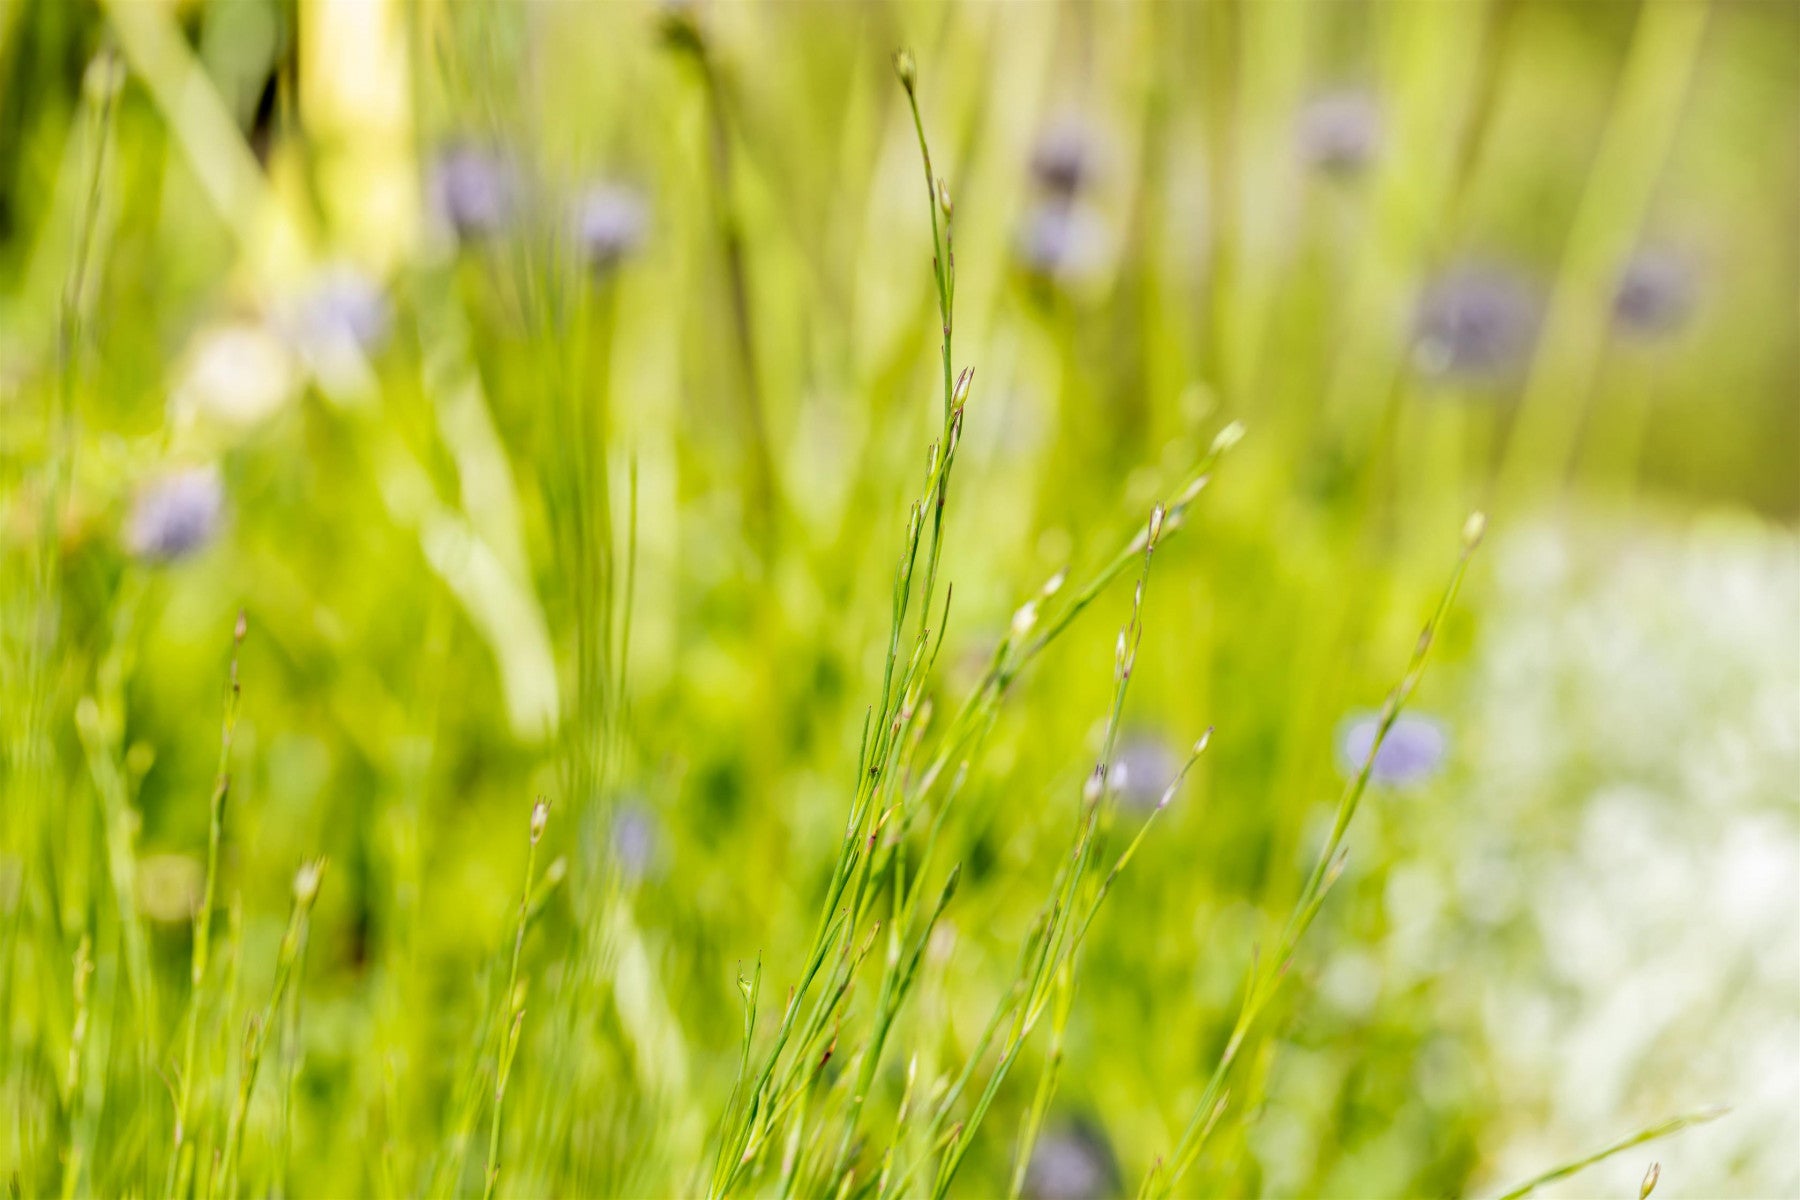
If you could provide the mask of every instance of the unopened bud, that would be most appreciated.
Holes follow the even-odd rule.
[[[1244,435],[1244,427],[1240,421],[1233,421],[1222,428],[1216,436],[1212,444],[1211,450],[1212,454],[1222,454],[1229,450],[1241,441]]]
[[[1068,575],[1068,569],[1065,567],[1054,574],[1046,583],[1040,591],[1040,599],[1048,599],[1057,594],[1065,583]]]
[[[109,49],[100,52],[88,64],[83,77],[83,86],[89,101],[95,104],[103,104],[112,100],[122,87],[125,77],[125,68],[118,54]]]
[[[908,49],[900,49],[894,56],[894,66],[899,80],[909,93],[914,89],[916,82],[916,63],[913,53]]]
[[[952,407],[961,407],[966,401],[974,372],[974,367],[968,367],[961,372],[953,389]]]
[[[1098,802],[1103,794],[1104,786],[1104,766],[1096,766],[1084,785],[1084,800],[1090,805]]]
[[[1149,524],[1148,547],[1154,548],[1162,530],[1166,515],[1166,510],[1164,504],[1158,503],[1153,509],[1150,517]]]
[[[303,908],[310,907],[318,892],[324,867],[324,860],[308,860],[297,870],[293,883],[293,893],[296,904]]]
[[[1463,528],[1462,536],[1465,547],[1472,549],[1479,544],[1485,532],[1486,522],[1485,514],[1480,511],[1474,511],[1468,517]]]
[[[1648,1169],[1640,1185],[1639,1200],[1647,1200],[1656,1187],[1660,1177],[1660,1162],[1653,1162]]]
[[[540,798],[534,805],[530,821],[530,838],[532,845],[536,845],[540,840],[547,824],[548,814],[548,803]]]
[[[937,181],[937,198],[940,209],[947,222],[953,214],[953,204],[946,182],[940,177]]]
[[[1020,607],[1014,614],[1011,624],[1011,635],[1015,638],[1024,638],[1034,627],[1038,618],[1038,606],[1037,601],[1033,600]]]

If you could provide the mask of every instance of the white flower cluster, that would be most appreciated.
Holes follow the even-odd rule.
[[[1680,534],[1594,525],[1526,530],[1496,545],[1461,727],[1470,730],[1458,803],[1438,815],[1394,879],[1429,880],[1439,900],[1431,941],[1463,984],[1440,995],[1464,1009],[1446,1019],[1481,1029],[1494,1073],[1496,1110],[1509,1114],[1512,1137],[1487,1149],[1490,1182],[1510,1183],[1668,1117],[1719,1103],[1733,1108],[1726,1118],[1618,1159],[1543,1194],[1627,1193],[1653,1157],[1665,1164],[1663,1195],[1800,1195],[1800,804],[1800,545],[1792,534],[1743,519],[1701,521]]]

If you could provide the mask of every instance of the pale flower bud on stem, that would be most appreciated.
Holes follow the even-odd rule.
[[[974,367],[967,367],[961,372],[954,386],[952,400],[953,407],[961,407],[966,401],[972,381]]]
[[[1212,444],[1211,449],[1212,454],[1222,454],[1234,447],[1242,440],[1245,430],[1241,421],[1233,421],[1219,431]]]
[[[1485,514],[1480,511],[1474,511],[1468,517],[1463,528],[1462,535],[1465,548],[1472,550],[1480,543],[1485,532],[1486,522]]]
[[[293,893],[296,905],[302,908],[310,908],[317,896],[325,863],[321,858],[304,862],[296,873],[293,884]]]

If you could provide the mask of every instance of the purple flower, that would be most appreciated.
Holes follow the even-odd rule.
[[[586,191],[578,202],[575,217],[575,233],[578,245],[588,265],[599,274],[609,270],[640,245],[648,222],[648,210],[642,195],[631,187],[615,184],[598,184]]]
[[[1423,374],[1441,377],[1488,378],[1502,376],[1524,363],[1535,341],[1538,307],[1534,292],[1516,273],[1492,267],[1464,265],[1449,270],[1427,286],[1420,300],[1415,320],[1414,361]]]
[[[1620,276],[1614,298],[1613,312],[1616,323],[1624,330],[1642,336],[1654,336],[1673,332],[1685,322],[1693,307],[1695,288],[1694,272],[1689,261],[1666,249],[1654,248],[1638,252],[1626,265]]]
[[[1116,747],[1111,768],[1113,789],[1123,802],[1131,807],[1144,810],[1154,808],[1160,801],[1168,786],[1180,771],[1183,764],[1167,741],[1156,736],[1142,733],[1128,736]]]
[[[1032,152],[1030,166],[1033,177],[1046,192],[1066,200],[1096,179],[1100,169],[1099,142],[1092,127],[1078,117],[1063,117],[1048,125],[1040,134]]]
[[[654,813],[641,803],[634,800],[625,800],[619,804],[612,818],[610,840],[613,860],[624,877],[634,883],[653,873],[659,867],[662,854],[662,832]]]
[[[1399,788],[1416,787],[1438,774],[1448,750],[1448,736],[1442,724],[1433,718],[1402,713],[1394,722],[1375,757],[1370,777],[1373,782]],[[1379,714],[1365,713],[1348,718],[1339,729],[1338,746],[1340,766],[1347,777],[1354,778],[1367,759],[1380,723]]]
[[[190,556],[211,541],[219,526],[223,510],[223,487],[217,471],[209,466],[172,472],[146,484],[137,495],[128,522],[125,541],[130,553],[147,562],[168,563]]]
[[[304,345],[335,344],[346,339],[366,354],[375,352],[385,341],[392,323],[392,312],[388,297],[377,282],[353,268],[339,265],[322,272],[298,301],[293,312],[293,334]]]
[[[438,160],[434,169],[431,192],[436,208],[461,240],[473,240],[497,234],[512,220],[517,204],[518,181],[512,164],[495,152],[465,145],[450,148]]]
[[[1038,203],[1028,213],[1017,237],[1016,251],[1020,264],[1027,273],[1044,280],[1065,281],[1092,275],[1101,267],[1107,255],[1107,234],[1104,224],[1094,211],[1082,204],[1056,200]]]
[[[1383,133],[1380,109],[1372,95],[1359,90],[1346,89],[1319,94],[1307,103],[1300,114],[1297,131],[1300,156],[1307,165],[1330,174],[1349,175],[1358,173],[1368,166],[1379,152]]]
[[[1047,1131],[1034,1147],[1024,1180],[1023,1195],[1034,1200],[1100,1200],[1120,1194],[1121,1184],[1118,1162],[1104,1132],[1090,1120],[1076,1119]]]

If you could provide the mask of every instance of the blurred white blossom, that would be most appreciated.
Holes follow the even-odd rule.
[[[1800,558],[1793,535],[1745,521],[1707,523],[1684,534],[1592,526],[1528,528],[1498,542],[1488,569],[1493,580],[1469,691],[1461,796],[1419,832],[1408,871],[1442,879],[1452,906],[1431,945],[1476,990],[1445,990],[1477,1005],[1475,1016],[1494,1064],[1494,1105],[1513,1115],[1513,1142],[1495,1146],[1483,1172],[1490,1184],[1514,1181],[1666,1117],[1720,1103],[1732,1114],[1659,1145],[1666,1195],[1800,1195],[1800,936],[1800,805]],[[1597,1179],[1587,1175],[1543,1194],[1589,1195]]]

